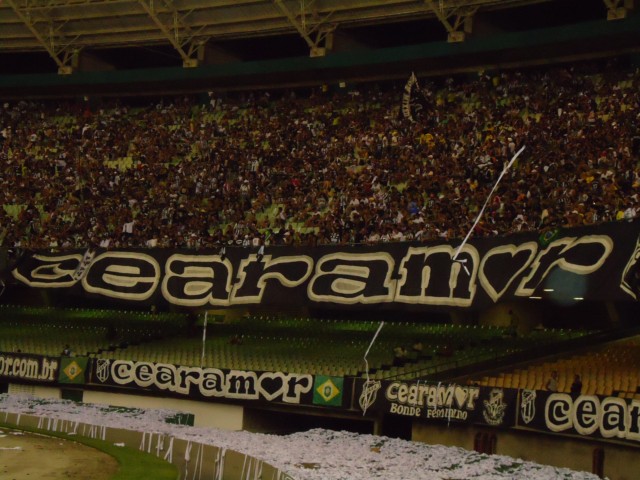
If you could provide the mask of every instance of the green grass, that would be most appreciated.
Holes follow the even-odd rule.
[[[45,430],[25,427],[17,428],[12,425],[0,422],[0,428],[10,430],[17,430],[59,438],[82,444],[99,450],[115,458],[119,465],[118,471],[112,476],[110,480],[140,480],[144,479],[163,480],[176,480],[179,476],[177,467],[151,454],[128,447],[118,447],[109,442],[96,439],[87,438],[75,435],[71,435],[61,432],[52,432]]]

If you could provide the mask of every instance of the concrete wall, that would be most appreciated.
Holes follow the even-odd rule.
[[[471,426],[449,426],[442,424],[426,424],[414,422],[412,436],[414,441],[473,449],[475,435],[479,432],[497,435],[496,453],[552,466],[570,468],[574,470],[592,472],[593,450],[599,447],[604,449],[604,475],[611,480],[637,480],[640,472],[640,446],[626,445],[565,436],[554,435],[523,430],[505,430],[482,428]]]
[[[140,450],[162,458],[177,466],[179,473],[178,480],[202,480],[206,479],[225,480],[236,480],[242,478],[259,478],[272,479],[291,478],[270,465],[241,453],[165,435],[114,428],[94,426],[88,423],[74,422],[21,414],[5,413],[0,418],[3,421],[18,428],[38,429],[44,432],[59,432],[72,434],[70,440],[77,436],[98,439],[111,443],[123,444],[128,447]]]
[[[42,398],[47,398],[58,399],[62,398],[60,388],[54,387],[49,387],[37,385],[31,385],[10,383],[8,387],[8,393],[12,395],[27,395]]]
[[[188,400],[133,395],[84,390],[83,402],[116,406],[155,409],[166,409],[175,410],[182,413],[190,413],[194,415],[194,426],[199,427],[216,428],[235,431],[243,429],[243,407],[234,405],[211,403]]]

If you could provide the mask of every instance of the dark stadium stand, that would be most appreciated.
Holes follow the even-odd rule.
[[[59,356],[66,345],[70,345],[72,356],[87,356],[119,347],[142,342],[148,342],[163,336],[175,335],[184,332],[188,325],[186,314],[161,313],[155,314],[120,310],[114,311],[90,309],[65,309],[46,307],[29,307],[2,305],[0,309],[0,351],[10,353],[18,350],[24,353],[51,356]]]
[[[274,371],[340,376],[366,376],[363,356],[380,322],[367,321],[260,315],[248,315],[229,322],[208,324],[204,346],[201,337],[201,327],[190,326],[187,314],[133,312],[117,310],[61,309],[11,306],[3,305],[0,309],[0,352],[17,352],[49,356],[59,356],[66,344],[72,348],[71,356],[156,362],[177,365],[239,370]],[[434,373],[441,379],[450,371],[489,361],[499,361],[521,352],[544,352],[552,348],[562,349],[572,340],[588,335],[589,331],[579,330],[573,331],[548,329],[530,332],[527,336],[514,337],[508,327],[486,327],[425,323],[413,321],[398,322],[388,321],[368,357],[371,376],[376,379],[427,379]],[[409,352],[399,365],[394,363],[393,348],[400,345]],[[411,346],[419,341],[425,347],[419,352],[413,351]]]

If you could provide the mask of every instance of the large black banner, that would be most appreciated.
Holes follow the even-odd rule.
[[[349,398],[345,393],[351,386],[351,381],[344,378],[300,373],[268,372],[223,369],[126,360],[94,359],[92,363],[90,384],[171,394],[202,400],[222,399],[240,401],[276,402],[297,405],[311,405],[342,408],[348,404]]]
[[[633,441],[640,442],[640,400],[590,395],[572,395],[565,393],[556,393],[545,391],[521,390],[518,425],[548,432]]]
[[[18,353],[6,353],[0,352],[0,379],[7,381],[22,381],[42,383],[57,383],[59,378],[60,358]]]
[[[464,423],[508,427],[515,425],[517,390],[493,387],[465,386],[452,383],[437,383],[425,381],[357,380],[354,400],[361,411],[368,412],[407,416],[428,420],[441,421],[449,423]]]
[[[221,307],[241,305],[302,306],[368,306],[419,309],[438,307],[482,308],[499,301],[533,297],[552,298],[558,302],[571,302],[575,300],[638,300],[637,258],[640,254],[639,242],[640,222],[619,222],[596,227],[547,232],[544,236],[531,233],[498,238],[474,239],[465,244],[454,261],[460,243],[401,243],[370,246],[329,246],[310,248],[266,247],[262,253],[250,248],[228,247],[223,251],[195,251],[162,249],[116,251],[104,250],[57,253],[40,252],[26,255],[12,271],[14,279],[22,285],[102,300],[154,304],[166,303],[187,307]]]

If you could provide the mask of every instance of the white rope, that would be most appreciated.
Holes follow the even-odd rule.
[[[245,453],[240,479],[243,480],[245,479],[245,468],[247,463],[247,459],[248,457]],[[247,477],[248,479],[248,474]],[[250,467],[249,468],[250,470]]]
[[[207,331],[208,311],[205,311],[204,322],[203,330],[202,343],[201,362],[200,367],[203,368],[205,360],[206,339]]]
[[[164,446],[164,434],[158,434],[158,437],[156,447],[156,457],[158,457],[160,456],[160,452],[163,450]]]
[[[381,321],[378,328],[367,349],[364,355],[364,360],[366,367],[366,374],[367,382],[369,379],[369,366],[367,357],[376,339],[384,325],[384,321]]]
[[[167,462],[172,463],[174,437],[172,437],[174,436],[170,437],[169,444],[167,448],[166,452],[164,456],[164,460],[169,461]]]
[[[189,463],[191,459],[191,453],[192,445],[191,441],[188,441],[185,452],[185,456],[184,457],[185,461],[184,470],[184,474],[183,478],[188,478],[188,471]]]
[[[224,469],[224,464],[226,452],[226,449],[220,448],[217,455],[216,462],[215,480],[221,480],[223,479]]]
[[[525,146],[524,145],[511,159],[505,167],[501,173],[492,189],[489,194],[483,206],[466,236],[460,245],[457,249],[453,257],[453,261],[457,261],[463,264],[465,270],[469,275],[469,271],[464,263],[467,260],[456,260],[471,235],[473,231],[479,222],[492,196],[501,180],[505,174],[519,156],[524,150]]]
[[[384,325],[384,321],[381,321],[365,353],[363,358],[365,363],[366,368],[365,373],[366,378],[365,385],[368,385],[370,381],[369,372],[369,365],[367,357],[379,334]],[[363,417],[366,413],[366,407],[363,411]]]
[[[203,444],[199,442],[198,452],[197,450],[195,465],[193,473],[192,480],[196,480],[196,474],[198,474],[198,478],[200,478],[202,467],[202,454]]]
[[[198,474],[198,479],[202,479],[202,471],[204,460],[204,444],[200,443],[199,455]]]

